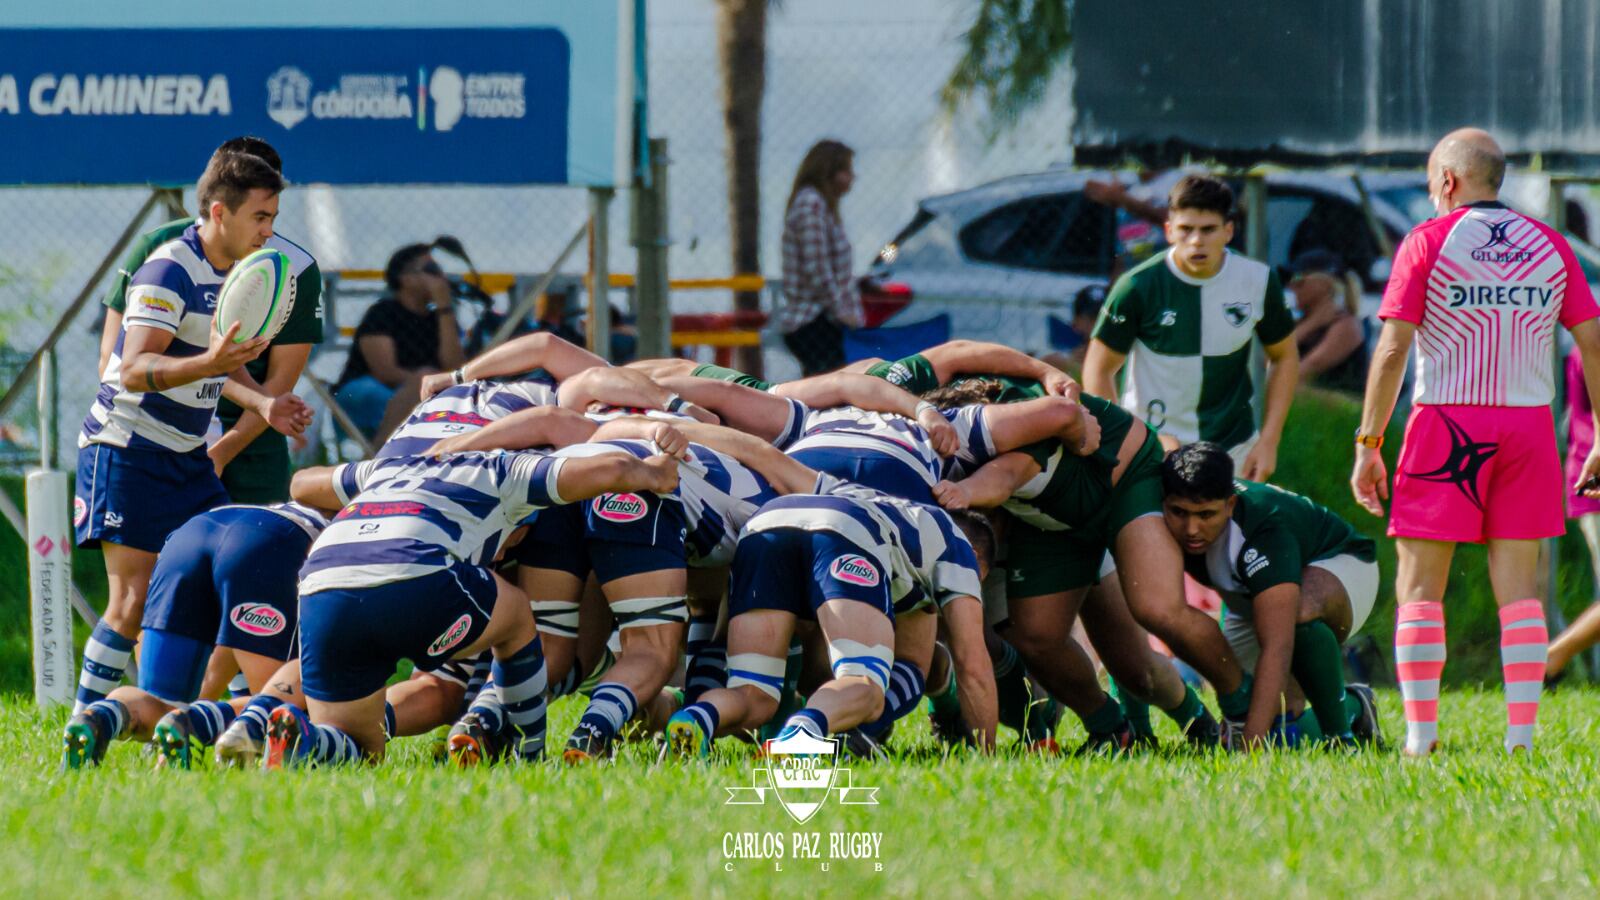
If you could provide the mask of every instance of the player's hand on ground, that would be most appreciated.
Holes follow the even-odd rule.
[[[1592,499],[1600,499],[1600,447],[1596,447],[1587,457],[1573,487],[1574,491]]]
[[[1081,394],[1081,385],[1067,373],[1057,370],[1053,370],[1040,379],[1042,386],[1048,394],[1065,397],[1076,402]]]
[[[925,406],[917,414],[917,421],[928,432],[933,448],[942,457],[947,457],[958,451],[960,443],[959,437],[954,427],[935,407]]]
[[[314,412],[303,400],[293,393],[285,393],[272,399],[262,412],[263,416],[274,430],[291,437],[297,437],[303,434],[312,421]]]
[[[653,441],[663,454],[676,458],[682,458],[686,453],[688,446],[688,439],[679,429],[665,422],[657,422],[652,426],[650,434]]]
[[[1244,480],[1260,482],[1266,482],[1276,470],[1277,447],[1261,439],[1249,452],[1239,469],[1239,477]]]
[[[1101,441],[1101,429],[1099,421],[1087,408],[1079,405],[1079,415],[1083,434],[1076,446],[1072,447],[1072,451],[1078,456],[1087,456],[1093,454],[1099,449]]]
[[[942,480],[933,487],[933,493],[936,500],[943,508],[953,510],[967,510],[970,506],[970,495],[966,488],[960,483],[946,480]]]
[[[639,489],[660,494],[669,493],[677,488],[679,480],[679,461],[673,457],[663,454],[657,454],[641,462],[642,475]]]
[[[221,375],[229,373],[258,357],[268,347],[269,341],[266,337],[253,338],[239,343],[233,343],[241,325],[236,321],[225,333],[219,334],[212,328],[209,335],[209,345],[206,354],[211,375]]]
[[[1350,481],[1356,502],[1373,515],[1381,517],[1385,514],[1382,501],[1389,498],[1386,466],[1379,450],[1357,446],[1354,470]],[[1600,465],[1592,455],[1590,461]]]
[[[446,372],[440,372],[424,376],[420,384],[420,401],[426,401],[432,398],[436,394],[453,385],[452,373]]]

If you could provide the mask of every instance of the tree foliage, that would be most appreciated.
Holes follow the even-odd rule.
[[[975,97],[982,98],[991,115],[989,129],[995,135],[1014,125],[1020,115],[1040,99],[1057,67],[1065,60],[1072,42],[1072,11],[1076,0],[977,0],[977,11],[972,25],[961,35],[965,50],[940,92],[945,110],[952,112]]]

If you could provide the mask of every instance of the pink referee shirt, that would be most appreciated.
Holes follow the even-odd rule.
[[[1556,322],[1568,328],[1600,315],[1600,311],[1568,242],[1556,231],[1495,201],[1470,204],[1417,226],[1407,236],[1398,252],[1378,315],[1384,319],[1394,318],[1417,324],[1414,404],[1532,407],[1551,405],[1554,396],[1553,345]]]

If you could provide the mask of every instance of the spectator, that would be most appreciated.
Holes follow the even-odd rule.
[[[356,329],[353,347],[334,393],[338,402],[362,431],[380,445],[419,401],[419,385],[425,375],[454,369],[466,362],[455,317],[450,284],[426,244],[410,244],[394,252],[383,273],[390,293],[369,308]]]
[[[1367,364],[1364,333],[1360,317],[1361,283],[1336,254],[1324,249],[1312,249],[1295,258],[1290,265],[1291,277],[1289,283],[1300,316],[1294,334],[1300,355],[1300,378],[1302,383],[1313,382],[1323,387],[1358,394],[1364,393]]]
[[[1567,513],[1569,518],[1576,520],[1589,551],[1596,584],[1600,588],[1600,502],[1577,493],[1572,488],[1581,475],[1583,464],[1594,445],[1596,437],[1592,407],[1586,386],[1580,352],[1575,347],[1567,356],[1565,364],[1566,399],[1569,429],[1564,481],[1567,486]],[[1564,677],[1565,668],[1576,655],[1600,641],[1600,601],[1596,601],[1550,644],[1546,668],[1546,683],[1555,683]]]
[[[859,290],[851,274],[851,248],[838,213],[839,200],[853,184],[853,150],[838,141],[824,140],[810,148],[799,167],[788,203],[782,239],[784,304],[777,318],[785,343],[800,363],[805,376],[832,370],[844,365],[843,328],[862,328],[864,317]]]

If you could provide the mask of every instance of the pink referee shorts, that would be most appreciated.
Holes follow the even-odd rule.
[[[1555,443],[1553,416],[1549,407],[1504,407],[1429,405],[1415,407],[1409,419],[1393,485],[1389,536],[1480,544],[1489,539],[1538,539],[1565,533],[1563,474]]]

